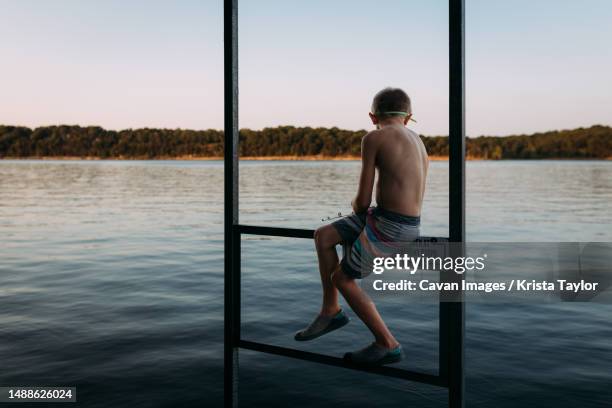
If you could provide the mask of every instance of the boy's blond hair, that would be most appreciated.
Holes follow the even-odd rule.
[[[402,89],[387,87],[377,93],[374,97],[371,108],[373,114],[380,118],[397,115],[401,113],[408,115],[412,113],[411,101],[408,95]]]

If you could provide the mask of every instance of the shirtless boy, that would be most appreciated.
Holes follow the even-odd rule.
[[[411,101],[402,89],[386,88],[377,93],[373,100],[370,117],[376,129],[364,136],[361,147],[362,165],[357,194],[352,202],[353,214],[315,230],[315,241],[323,292],[322,306],[318,315],[309,326],[295,335],[297,341],[311,340],[344,326],[350,320],[341,308],[338,300],[340,292],[357,315],[374,335],[375,341],[363,349],[345,354],[344,358],[358,364],[378,365],[398,362],[405,356],[402,347],[389,330],[371,300],[355,281],[370,273],[371,269],[361,264],[362,254],[379,241],[392,242],[409,242],[417,238],[419,233],[420,217],[428,165],[427,152],[418,135],[406,126],[412,115]],[[370,207],[377,170],[378,180],[376,188],[376,207]],[[344,246],[344,255],[340,263],[336,250],[338,243]]]

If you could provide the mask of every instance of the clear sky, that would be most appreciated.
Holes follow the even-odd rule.
[[[223,128],[222,0],[53,0],[0,0],[0,124],[35,126],[55,124],[98,125],[113,129],[144,127]],[[285,124],[369,129],[367,113],[373,93],[388,85],[403,87],[412,96],[417,131],[427,135],[448,134],[448,91],[447,0],[389,0],[382,2],[347,0],[241,0],[239,13],[240,67],[240,126],[254,129]],[[612,0],[466,0],[467,133],[472,136],[483,134],[502,135],[612,123]]]

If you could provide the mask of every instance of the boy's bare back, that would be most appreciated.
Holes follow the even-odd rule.
[[[371,204],[376,175],[378,171],[375,195],[377,206],[396,213],[416,217],[420,217],[428,167],[428,159],[426,149],[419,136],[405,126],[412,118],[412,110],[410,98],[404,91],[398,88],[385,88],[375,95],[369,116],[377,129],[368,133],[363,139],[361,148],[362,166],[357,194],[352,203],[353,210],[357,214],[364,212]]]
[[[420,138],[415,132],[400,124],[384,126],[371,132],[364,137],[363,147],[368,150],[362,153],[373,155],[375,166],[378,172],[378,180],[376,184],[376,204],[384,209],[411,216],[420,216],[428,167],[428,157],[425,147]]]

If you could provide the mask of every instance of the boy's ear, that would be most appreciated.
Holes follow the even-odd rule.
[[[412,114],[410,114],[404,117],[404,125],[407,125],[412,116]]]
[[[369,114],[370,118],[373,124],[376,125],[379,123],[378,119],[374,114],[370,113]]]

